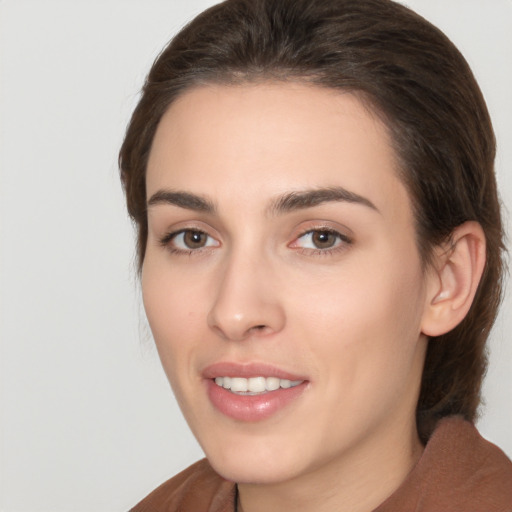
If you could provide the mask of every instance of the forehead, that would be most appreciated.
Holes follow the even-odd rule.
[[[158,126],[148,163],[147,178],[148,196],[163,188],[187,190],[221,200],[236,197],[245,205],[282,193],[307,188],[340,186],[366,197],[378,207],[393,206],[393,202],[408,203],[408,196],[399,178],[397,159],[386,126],[356,95],[298,83],[261,83],[235,86],[215,85],[199,87],[187,92],[171,105]]]

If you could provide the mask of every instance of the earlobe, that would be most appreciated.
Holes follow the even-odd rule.
[[[448,243],[438,248],[429,280],[425,309],[422,321],[422,332],[428,336],[439,336],[448,332],[457,326],[464,318],[470,309],[484,269],[486,257],[486,248],[485,235],[480,225],[473,221],[468,221],[456,228],[453,232]]]

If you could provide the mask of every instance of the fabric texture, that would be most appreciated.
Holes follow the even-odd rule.
[[[512,512],[512,463],[500,449],[480,436],[474,425],[457,417],[450,417],[440,421],[418,462],[401,486],[373,512]],[[235,512],[236,487],[234,483],[226,481],[212,469],[207,460],[203,459],[164,483],[133,508],[129,512]]]

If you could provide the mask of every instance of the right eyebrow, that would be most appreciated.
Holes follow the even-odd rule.
[[[215,213],[216,209],[215,205],[209,200],[196,194],[192,194],[187,192],[167,190],[162,189],[153,194],[147,203],[148,207],[149,207],[161,204],[167,204],[177,206],[181,208],[212,214]]]

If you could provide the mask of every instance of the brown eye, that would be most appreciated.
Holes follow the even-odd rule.
[[[183,242],[186,247],[190,249],[197,249],[205,247],[209,236],[205,233],[200,231],[187,231],[183,233]]]
[[[167,247],[174,253],[189,253],[207,248],[219,247],[220,245],[218,241],[207,233],[196,229],[185,229],[180,231],[166,235],[160,242],[163,247]]]
[[[319,253],[325,252],[327,255],[331,250],[341,249],[345,246],[349,245],[353,242],[349,237],[338,232],[338,231],[325,228],[311,229],[298,237],[290,246],[293,248],[299,248],[308,251]]]
[[[314,246],[319,249],[326,249],[334,247],[340,236],[330,231],[315,231],[311,233],[311,241]]]

